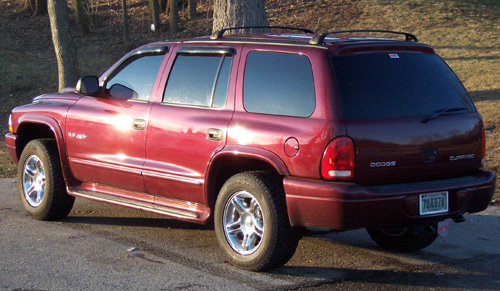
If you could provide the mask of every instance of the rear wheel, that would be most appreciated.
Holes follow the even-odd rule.
[[[399,227],[395,227],[379,229],[367,229],[370,236],[379,246],[390,251],[403,252],[412,252],[429,246],[437,237],[437,223],[424,223],[422,224],[417,224]]]
[[[298,231],[289,224],[284,193],[279,182],[268,173],[262,172],[243,172],[228,179],[220,191],[215,208],[215,230],[218,242],[224,254],[231,263],[243,269],[255,271],[262,271],[282,266],[293,256],[300,237]]]
[[[23,207],[31,217],[40,220],[56,220],[61,219],[67,216],[71,210],[74,202],[74,198],[66,193],[64,180],[62,174],[56,142],[52,139],[40,139],[31,141],[27,144],[22,153],[19,161],[18,178],[19,193]]]

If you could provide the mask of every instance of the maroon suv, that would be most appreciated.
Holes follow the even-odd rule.
[[[18,179],[19,191],[24,208],[35,220],[63,219],[70,211],[76,196],[152,212],[195,223],[213,223],[219,244],[230,262],[244,269],[263,270],[281,266],[291,258],[299,240],[301,227],[316,227],[337,230],[365,228],[377,244],[389,250],[410,251],[426,247],[436,239],[438,223],[450,218],[458,222],[464,220],[463,214],[483,211],[488,205],[494,192],[495,174],[482,168],[485,155],[485,141],[482,119],[458,78],[430,46],[420,43],[412,34],[386,31],[342,31],[317,34],[302,28],[296,33],[263,33],[223,35],[233,29],[225,29],[211,36],[182,41],[159,42],[142,46],[123,57],[99,78],[91,76],[81,78],[75,88],[36,97],[31,104],[15,108],[10,117],[10,132],[4,137],[12,159],[19,164]]]

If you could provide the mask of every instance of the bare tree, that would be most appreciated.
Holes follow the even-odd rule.
[[[42,15],[47,13],[47,0],[25,0],[25,5],[22,11],[33,15]]]
[[[196,0],[189,0],[189,19],[194,19],[196,16],[196,8],[197,4]]]
[[[215,0],[214,11],[213,32],[220,30],[224,28],[232,27],[255,26],[267,26],[269,25],[265,8],[265,0]],[[237,32],[249,32],[245,30],[241,30]]]
[[[48,0],[48,12],[50,20],[51,33],[56,55],[58,66],[59,86],[59,90],[65,87],[74,86],[79,77],[79,72],[76,49],[73,43],[72,37],[70,32],[66,0]]]
[[[79,26],[81,32],[84,34],[90,33],[90,30],[89,21],[86,11],[85,13],[84,5],[88,4],[83,2],[86,0],[74,0],[74,7],[76,16],[76,20]]]
[[[128,44],[129,42],[129,35],[128,16],[126,0],[122,0],[122,5],[123,23],[123,42],[124,44]]]
[[[178,32],[178,23],[179,19],[178,10],[178,0],[169,0],[170,6],[170,14],[169,18],[170,26],[170,32],[174,34]]]
[[[157,0],[149,0],[149,4],[153,22],[154,28],[155,26],[155,31],[158,31],[160,24],[160,8],[159,1]]]

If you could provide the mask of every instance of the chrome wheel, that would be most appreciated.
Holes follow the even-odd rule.
[[[27,159],[24,164],[22,175],[22,184],[24,196],[28,204],[32,207],[38,207],[42,202],[44,197],[45,191],[45,183],[46,179],[44,167],[42,162],[39,157],[35,155],[30,155]]]
[[[260,204],[254,196],[248,192],[244,191],[238,191],[231,196],[226,203],[223,214],[223,222],[225,237],[233,249],[238,253],[242,255],[248,255],[253,253],[260,247],[264,233],[264,223],[265,223]]]

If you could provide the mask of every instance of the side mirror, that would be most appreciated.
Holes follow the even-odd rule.
[[[86,76],[79,79],[76,85],[76,92],[80,94],[89,95],[96,94],[99,90],[99,81],[97,77],[95,76]]]

